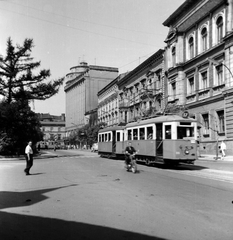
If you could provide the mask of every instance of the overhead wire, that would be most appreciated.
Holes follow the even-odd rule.
[[[104,24],[83,20],[76,18],[59,14],[58,14],[54,12],[52,14],[56,16],[63,17],[67,19],[73,20],[77,21],[94,25],[105,27],[116,29],[122,30],[126,31],[135,32],[142,34],[154,35],[154,33],[150,32],[140,31],[133,29],[129,29],[117,27],[105,24]],[[24,7],[38,11],[42,12],[46,14],[50,13],[43,10],[36,8],[17,3],[12,2],[8,2],[11,4],[16,5],[23,7]],[[156,33],[156,34],[161,35],[163,34],[160,34]]]
[[[116,37],[108,35],[95,32],[84,29],[79,28],[68,25],[62,24],[52,21],[47,20],[37,17],[29,15],[27,15],[23,13],[21,13],[14,11],[6,9],[0,8],[2,10],[10,12],[27,17],[38,20],[48,23],[56,25],[63,27],[65,27],[74,30],[81,31],[86,33],[98,35],[104,37],[106,37],[119,40],[133,43],[138,44],[150,46],[157,47],[154,45],[145,43],[122,38],[120,37]]]

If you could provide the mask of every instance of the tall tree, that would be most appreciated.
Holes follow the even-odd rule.
[[[34,144],[43,139],[43,134],[40,129],[41,125],[37,116],[30,108],[26,102],[21,102],[21,101],[9,103],[2,101],[0,104],[0,150],[6,154],[24,153],[24,150],[27,143],[30,139]]]
[[[43,69],[41,70],[37,70],[40,66],[40,61],[33,61],[33,58],[31,56],[32,49],[34,46],[33,39],[25,39],[23,45],[21,46],[17,44],[14,46],[11,38],[8,38],[6,52],[6,56],[0,56],[0,95],[4,96],[8,103],[10,103],[15,100],[19,100],[28,101],[36,99],[37,100],[44,100],[49,98],[57,93],[59,89],[63,82],[64,78],[59,79],[51,81],[47,81],[50,76],[50,70]]]

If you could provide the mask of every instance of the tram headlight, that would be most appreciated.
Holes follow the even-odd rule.
[[[187,156],[190,152],[189,151],[189,150],[185,149],[187,150],[184,151]]]

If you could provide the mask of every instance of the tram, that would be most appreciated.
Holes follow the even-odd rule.
[[[100,156],[107,157],[113,157],[120,158],[124,157],[124,152],[129,140],[137,152],[136,159],[139,162],[143,162],[148,165],[153,163],[160,162],[167,164],[177,164],[182,163],[193,164],[197,157],[197,123],[195,119],[182,117],[177,115],[167,115],[165,116],[161,116],[136,122],[129,123],[123,126],[108,127],[99,131],[98,136],[98,145],[99,147],[98,152]]]

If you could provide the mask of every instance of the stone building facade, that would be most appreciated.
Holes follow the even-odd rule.
[[[155,53],[121,79],[117,83],[119,91],[119,123],[126,123],[139,120],[143,118],[150,117],[157,115],[162,113],[164,109],[166,104],[166,100],[164,96],[164,50],[160,49]]]
[[[165,40],[166,45],[165,50],[165,63],[166,87],[168,103],[172,106],[179,106],[187,109],[189,113],[194,115],[198,122],[200,127],[199,134],[201,151],[205,153],[217,153],[219,144],[222,139],[227,139],[228,154],[233,154],[233,74],[232,76],[233,65],[233,0],[186,0],[171,16],[166,19],[163,25],[169,28],[168,34]]]
[[[43,140],[47,142],[48,141],[62,141],[65,137],[65,114],[61,114],[61,116],[50,115],[49,113],[43,114],[45,113],[38,113],[37,115],[40,121],[41,127],[41,129],[44,135]]]
[[[97,97],[97,93],[109,83],[118,76],[118,68],[106,67],[102,66],[90,65],[82,61],[79,65],[71,68],[69,73],[66,76],[66,84],[64,89],[66,97],[66,128],[67,136],[75,129],[80,128],[89,122],[90,114],[85,114],[97,108],[98,104]]]
[[[128,74],[126,73],[122,73],[124,74],[121,74],[115,79],[101,90],[98,93],[98,121],[99,123],[103,122],[107,124],[107,126],[114,126],[119,124],[119,113],[118,92],[118,87],[117,83],[125,76]]]

